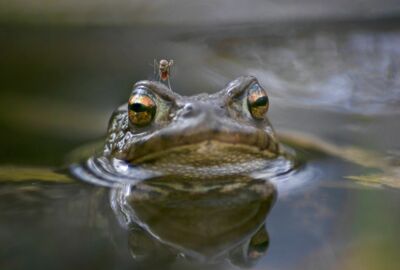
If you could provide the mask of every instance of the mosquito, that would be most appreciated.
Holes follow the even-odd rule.
[[[154,59],[154,64],[155,74],[159,73],[158,74],[158,80],[164,83],[167,83],[170,89],[171,89],[170,81],[171,71],[171,67],[174,63],[174,61],[172,59],[168,61],[168,60],[163,59],[161,60],[157,63],[157,61],[158,60]],[[156,68],[158,68],[158,71],[156,71]]]

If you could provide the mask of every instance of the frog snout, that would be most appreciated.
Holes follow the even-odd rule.
[[[191,102],[186,104],[185,104],[181,110],[179,117],[183,119],[187,122],[198,123],[203,123],[212,124],[219,121],[216,121],[222,117],[225,113],[220,109],[214,108],[216,107],[211,105],[204,102]]]

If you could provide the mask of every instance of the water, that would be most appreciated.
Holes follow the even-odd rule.
[[[109,189],[78,183],[18,182],[14,179],[39,179],[53,178],[47,169],[65,168],[69,154],[76,147],[103,139],[108,119],[113,109],[128,99],[131,86],[135,81],[151,77],[153,59],[167,57],[175,60],[172,81],[172,88],[181,94],[212,93],[239,75],[254,74],[268,91],[271,103],[269,118],[276,130],[293,130],[309,133],[339,146],[352,146],[380,153],[394,164],[399,161],[400,113],[400,23],[396,21],[358,21],[318,24],[264,24],[222,26],[218,28],[141,26],[129,27],[4,27],[1,32],[0,103],[1,179],[13,180],[2,184],[0,190],[0,269],[140,269],[144,266],[133,259],[135,247],[153,247],[150,258],[165,264],[175,255],[174,251],[163,249],[137,227],[124,228],[118,208],[110,204]],[[399,262],[400,191],[395,187],[379,187],[357,183],[345,176],[373,174],[377,172],[330,155],[321,155],[300,149],[304,153],[307,166],[277,187],[277,198],[270,212],[264,210],[265,224],[258,219],[241,237],[246,240],[264,226],[269,236],[268,248],[250,269],[395,269]],[[194,260],[187,262],[180,253],[174,267],[187,268]],[[216,237],[214,248],[224,241]],[[230,268],[225,262],[214,267]],[[33,165],[37,173],[29,174]],[[261,201],[250,196],[252,203]],[[221,208],[228,207],[221,201]]]

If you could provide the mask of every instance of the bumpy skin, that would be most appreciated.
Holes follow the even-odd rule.
[[[238,162],[254,154],[269,157],[275,157],[281,154],[277,139],[267,118],[260,120],[253,119],[247,107],[246,99],[249,87],[259,82],[253,77],[248,76],[238,78],[227,85],[224,89],[213,95],[203,94],[190,97],[179,96],[161,83],[150,81],[140,81],[134,85],[133,91],[138,88],[144,88],[153,94],[157,102],[157,112],[153,123],[145,127],[137,127],[130,123],[128,115],[128,105],[123,105],[115,111],[110,121],[107,140],[104,149],[103,156],[110,158],[115,158],[136,164],[145,163],[153,163],[168,158],[171,162],[171,157],[179,159],[187,164],[200,165],[207,163],[227,163]],[[184,162],[181,158],[185,155]]]

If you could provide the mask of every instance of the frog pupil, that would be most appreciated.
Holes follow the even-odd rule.
[[[144,112],[149,110],[150,109],[146,106],[140,103],[134,103],[130,105],[130,110],[134,111],[135,112]]]
[[[255,107],[259,107],[266,106],[268,104],[268,100],[269,101],[267,96],[263,96],[259,98],[251,105]]]

